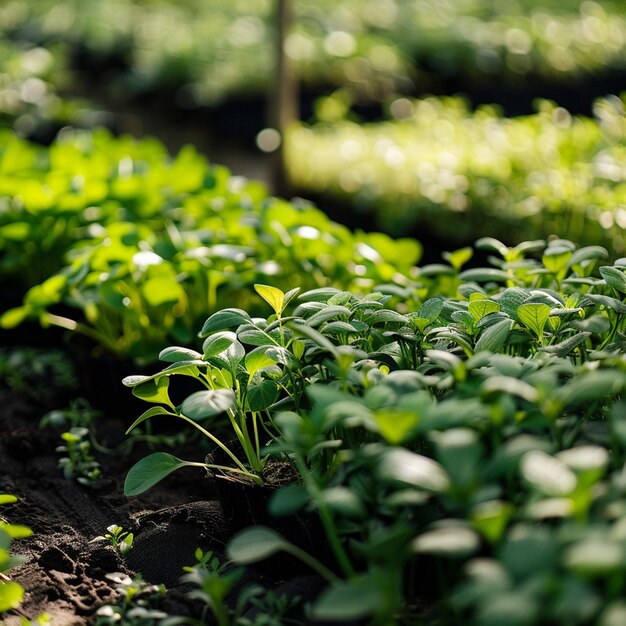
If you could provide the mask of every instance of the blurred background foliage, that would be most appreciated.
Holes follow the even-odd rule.
[[[496,4],[482,0],[320,0],[315,3],[293,0],[294,20],[284,51],[298,74],[300,122],[283,139],[292,191],[317,199],[339,222],[383,229],[389,233],[420,234],[466,243],[483,234],[485,229],[512,242],[555,234],[605,243],[621,253],[624,247],[622,231],[626,223],[623,101],[618,97],[626,83],[626,2],[505,0]],[[268,124],[268,96],[275,88],[275,2],[271,0],[89,0],[7,0],[0,5],[0,124],[29,139],[48,144],[64,126],[87,128],[105,125],[115,132],[158,135],[172,151],[191,141],[213,160],[225,163],[237,172],[270,181],[271,157],[264,153],[277,147],[279,140],[261,132]]]

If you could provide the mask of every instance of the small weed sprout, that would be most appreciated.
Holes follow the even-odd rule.
[[[92,407],[88,400],[79,397],[71,401],[68,407],[61,409],[57,409],[50,411],[43,416],[39,423],[40,428],[61,428],[65,429],[72,428],[90,428],[94,419],[100,415],[100,412]]]
[[[124,556],[132,549],[134,538],[133,533],[126,531],[119,525],[114,524],[107,527],[107,533],[103,536],[96,537],[92,542],[101,541],[107,541],[120,556]]]
[[[155,626],[160,623],[169,615],[156,607],[163,597],[165,592],[164,585],[152,585],[144,582],[140,575],[132,578],[125,574],[117,573],[106,574],[107,578],[116,584],[116,589],[120,595],[119,601],[113,605],[105,605],[98,609],[96,616],[95,626]]]
[[[92,485],[101,478],[101,471],[99,463],[95,460],[91,453],[91,446],[88,439],[89,431],[87,428],[79,427],[74,427],[60,436],[66,444],[57,447],[55,452],[66,455],[59,459],[58,465],[63,471],[65,478],[69,479],[74,478],[80,483],[88,486]]]

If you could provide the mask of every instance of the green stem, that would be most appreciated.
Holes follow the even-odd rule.
[[[339,582],[340,580],[332,571],[308,553],[300,548],[292,544],[284,546],[284,551],[292,555],[300,560],[321,576],[331,584]]]
[[[245,466],[241,462],[232,452],[228,447],[223,444],[220,440],[193,420],[182,414],[179,414],[178,417],[189,423],[196,428],[217,445],[228,455],[238,468],[244,472],[246,472]]]

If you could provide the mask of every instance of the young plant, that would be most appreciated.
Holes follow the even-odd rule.
[[[0,617],[7,612],[18,607],[23,600],[25,591],[21,585],[11,579],[8,573],[10,569],[26,561],[26,559],[10,554],[12,540],[32,536],[32,531],[24,526],[9,523],[0,517]],[[17,500],[15,496],[8,494],[0,494],[0,505],[14,504]]]
[[[165,588],[161,585],[154,585],[145,583],[139,574],[133,578],[123,573],[110,573],[105,576],[115,583],[117,592],[121,595],[119,601],[115,604],[101,606],[96,613],[95,626],[159,626],[169,615],[158,608],[165,594]]]
[[[124,556],[132,549],[134,537],[133,533],[126,531],[120,526],[113,524],[107,528],[107,533],[103,536],[96,537],[93,541],[107,541],[120,556]]]
[[[91,454],[91,445],[89,441],[89,429],[82,427],[73,427],[69,431],[62,434],[61,439],[66,443],[56,448],[56,452],[62,454],[67,455],[60,458],[58,464],[63,471],[65,478],[70,479],[74,478],[80,483],[87,486],[92,485],[101,478],[101,470],[100,465]]]

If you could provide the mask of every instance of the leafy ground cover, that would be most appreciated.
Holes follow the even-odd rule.
[[[209,164],[191,147],[185,148],[172,160],[156,140],[116,139],[104,131],[69,133],[45,149],[8,134],[1,148],[0,185],[5,209],[0,217],[3,255],[1,269],[8,282],[17,282],[16,290],[31,286],[22,306],[3,313],[2,324],[7,329],[30,317],[83,332],[114,354],[150,361],[156,357],[165,337],[187,342],[196,328],[217,306],[250,301],[250,287],[256,282],[270,282],[284,287],[297,275],[303,287],[341,286],[367,289],[396,275],[408,277],[421,253],[420,243],[407,239],[396,242],[384,234],[353,232],[327,218],[320,210],[304,202],[299,204],[272,198],[263,185],[230,174],[226,168]],[[66,305],[61,315],[57,314],[59,304]]]
[[[491,254],[489,266],[467,269],[471,248],[447,254],[443,264],[419,267],[411,285],[383,284],[375,294],[328,287],[285,292],[269,285],[255,285],[266,312],[259,317],[238,306],[216,310],[198,330],[198,344],[163,346],[160,357],[164,367],[152,374],[131,374],[124,381],[136,404],[122,416],[114,405],[90,422],[102,475],[90,484],[65,479],[51,443],[64,431],[37,430],[31,413],[12,422],[2,458],[2,490],[29,494],[6,511],[11,523],[22,523],[43,496],[29,493],[34,482],[47,481],[46,499],[70,492],[79,530],[54,534],[35,515],[34,537],[18,541],[32,561],[11,571],[26,588],[25,612],[31,618],[61,605],[28,588],[29,579],[58,589],[66,616],[73,610],[107,624],[142,615],[148,624],[261,624],[264,615],[274,615],[275,623],[459,624],[617,624],[623,618],[624,391],[626,374],[623,358],[626,266],[598,245],[580,248],[567,240],[525,242],[513,248],[486,237],[475,245]],[[129,455],[106,455],[106,450],[150,426],[152,448],[137,440]],[[273,486],[270,467],[289,468],[290,482]],[[65,585],[82,573],[88,580],[81,596]],[[314,536],[292,533],[301,518]],[[166,434],[186,430],[186,442],[172,442]],[[91,584],[103,602],[85,602]],[[47,420],[66,430],[70,424],[56,416]],[[239,500],[252,517],[232,511]],[[67,501],[55,509],[60,525]],[[216,464],[215,448],[229,451]],[[184,586],[178,586],[183,566],[188,567]],[[131,578],[141,571],[145,584]]]
[[[571,116],[566,110],[544,101],[535,115],[512,118],[503,118],[495,108],[485,106],[471,113],[463,100],[430,98],[419,100],[397,99],[391,107],[388,121],[364,124],[350,118],[349,108],[340,93],[319,106],[323,121],[293,129],[288,139],[288,166],[293,183],[300,191],[348,199],[359,213],[373,214],[376,224],[388,232],[403,233],[423,227],[452,241],[471,241],[487,231],[517,243],[526,238],[544,237],[555,234],[586,243],[603,243],[618,252],[624,251],[624,158],[623,151],[624,124],[623,101],[614,97],[597,101],[595,119]]]
[[[566,2],[548,8],[534,0],[507,3],[507,11],[498,11],[473,0],[451,3],[388,0],[382,4],[374,2],[311,3],[295,2],[296,28],[289,41],[288,53],[298,64],[306,85],[344,86],[368,99],[382,99],[389,93],[413,91],[416,85],[427,84],[431,89],[450,76],[461,77],[469,85],[479,77],[519,82],[526,74],[563,82],[581,75],[624,70],[624,10],[621,2]],[[241,1],[227,5],[217,2],[138,2],[129,0],[81,2],[31,2],[15,0],[3,8],[4,32],[13,40],[39,44],[68,43],[77,57],[91,58],[96,66],[108,58],[117,90],[141,92],[159,87],[178,88],[177,100],[187,106],[212,104],[234,93],[262,92],[268,84],[272,66],[272,2]],[[168,45],[163,47],[159,35],[168,26]]]

